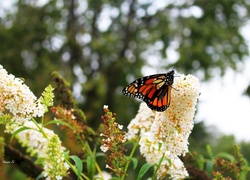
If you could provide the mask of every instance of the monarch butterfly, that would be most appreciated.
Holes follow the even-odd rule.
[[[169,107],[171,99],[171,93],[172,85],[174,81],[174,78],[175,70],[173,69],[164,74],[156,74],[148,76],[143,77],[136,80],[131,83],[126,87],[122,91],[125,96],[130,97],[137,98],[143,100],[147,104],[150,109],[155,110],[160,112],[164,111]]]

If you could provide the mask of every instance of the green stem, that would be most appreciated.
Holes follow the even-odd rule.
[[[43,114],[41,122],[42,126],[45,126],[43,125],[44,123],[44,116]]]
[[[48,138],[47,134],[46,134],[41,126],[32,118],[32,120],[39,130],[39,133],[40,131],[47,140]]]
[[[141,139],[138,138],[131,152],[129,157],[129,161],[126,163],[125,167],[124,171],[125,170],[126,173],[127,171],[132,158],[139,143],[139,140]],[[124,180],[125,176],[125,174],[123,174],[121,178],[121,180]]]
[[[78,174],[78,171],[77,170],[76,167],[69,162],[68,160],[65,160],[70,167],[72,171],[77,175]],[[91,180],[85,174],[81,173],[81,175],[82,177],[80,177],[80,180],[83,180],[83,178],[87,180]],[[82,178],[82,177],[84,177]]]
[[[95,162],[95,165],[99,175],[100,175],[103,180],[104,178],[102,171],[99,166],[97,162]]]
[[[164,159],[165,153],[163,153],[159,163],[157,166],[157,168],[156,168],[152,177],[152,180],[156,179],[156,175],[158,170],[159,170],[160,166]]]
[[[96,157],[96,152],[95,154],[96,151],[93,152],[90,147],[88,142],[86,141],[82,141],[82,140],[79,136],[80,141],[82,144],[84,148],[83,148],[87,153],[89,155],[93,157]],[[102,169],[101,171],[100,167],[96,161],[95,162],[95,166],[100,176],[104,179],[102,172]]]

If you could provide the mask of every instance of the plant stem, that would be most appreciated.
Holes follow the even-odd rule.
[[[163,153],[158,165],[156,167],[158,168],[156,168],[152,177],[152,180],[156,179],[156,177],[157,171],[158,171],[161,164],[164,159],[165,153]]]
[[[127,172],[130,162],[132,158],[139,143],[139,140],[141,139],[138,138],[134,145],[133,149],[132,150],[129,157],[129,161],[126,163],[124,171]],[[125,176],[125,174],[123,174],[121,178],[121,180],[124,180]]]
[[[78,174],[78,172],[76,168],[74,165],[72,165],[68,160],[65,160],[67,163],[69,165],[73,172],[77,175]],[[83,178],[87,180],[91,180],[85,174],[81,173],[80,180],[83,180]],[[81,177],[81,176],[83,176]],[[82,177],[84,177],[82,178]]]

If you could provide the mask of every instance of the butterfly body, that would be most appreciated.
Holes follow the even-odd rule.
[[[165,74],[156,74],[148,76],[143,77],[136,80],[131,83],[126,87],[123,90],[123,94],[128,97],[131,97],[140,99],[146,102],[149,108],[153,110],[160,111],[160,112],[164,111],[169,107],[171,99],[171,93],[172,85],[174,81],[174,73],[175,73],[174,69],[172,70],[171,70]]]

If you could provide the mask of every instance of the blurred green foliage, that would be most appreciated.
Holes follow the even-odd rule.
[[[227,67],[239,70],[238,65],[244,63],[244,59],[248,54],[248,47],[240,31],[249,18],[249,3],[244,0],[231,1],[225,0],[215,0],[173,1],[165,1],[160,5],[153,1],[117,0],[87,0],[83,1],[71,0],[49,0],[43,4],[33,1],[17,0],[16,4],[0,18],[0,64],[9,72],[18,77],[24,78],[26,83],[38,97],[46,86],[52,81],[51,75],[53,71],[57,71],[70,83],[79,106],[83,111],[89,124],[95,129],[101,121],[102,109],[104,104],[109,105],[110,109],[118,114],[117,118],[118,122],[127,125],[137,112],[138,102],[132,99],[125,99],[121,92],[122,88],[135,78],[141,77],[143,67],[157,68],[157,72],[166,71],[174,67],[180,72],[194,74],[204,81],[218,74],[223,75]],[[233,150],[233,146],[236,142],[233,136],[214,136],[215,132],[213,132],[202,123],[197,123],[190,139],[190,149],[202,154],[206,153],[205,145],[209,143],[216,153],[223,151],[229,152]],[[241,142],[242,152],[245,157],[250,160],[248,149],[249,142]],[[177,57],[170,53],[172,49],[177,52]]]
[[[57,71],[70,82],[74,89],[75,94],[89,121],[95,124],[100,122],[100,111],[103,104],[107,104],[120,116],[121,120],[125,123],[132,118],[136,111],[134,100],[124,98],[121,93],[121,88],[134,79],[142,76],[142,67],[146,66],[159,69],[156,71],[166,71],[174,67],[180,72],[197,74],[202,81],[212,77],[217,73],[223,74],[226,68],[230,67],[236,70],[239,62],[243,62],[244,56],[248,55],[248,49],[245,40],[240,33],[240,29],[249,17],[249,4],[243,0],[231,1],[206,0],[180,3],[167,1],[161,5],[150,1],[111,1],[87,1],[67,0],[61,1],[51,0],[43,4],[36,2],[32,3],[24,0],[18,0],[13,10],[5,12],[5,16],[0,19],[0,62],[7,71],[23,78],[38,97],[47,84],[52,71]],[[169,52],[170,48],[178,53],[177,58]],[[159,64],[156,68],[152,64]]]

